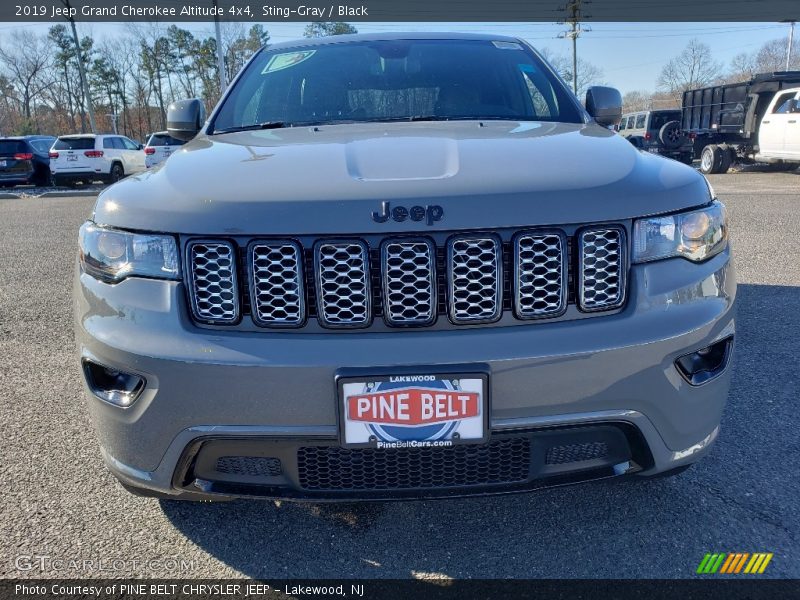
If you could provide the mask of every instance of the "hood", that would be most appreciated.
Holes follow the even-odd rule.
[[[640,152],[620,136],[595,124],[491,121],[454,121],[444,122],[345,124],[200,136],[177,151],[159,169],[129,178],[111,187],[98,198],[94,218],[97,223],[130,229],[192,234],[250,235],[358,234],[552,225],[618,220],[669,212],[706,204],[710,198],[704,177],[691,168],[672,160]],[[390,209],[440,206],[443,218],[376,222],[371,216],[388,202]]]

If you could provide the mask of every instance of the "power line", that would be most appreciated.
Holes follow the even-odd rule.
[[[564,21],[571,26],[570,30],[561,33],[558,37],[571,39],[572,43],[572,75],[573,91],[577,96],[577,39],[584,30],[591,31],[587,28],[582,30],[581,23],[581,18],[582,0],[571,0],[562,10],[566,12],[568,16]]]

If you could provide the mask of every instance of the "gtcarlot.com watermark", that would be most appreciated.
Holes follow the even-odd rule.
[[[64,573],[74,572],[95,573],[138,572],[155,572],[165,574],[174,574],[195,571],[195,560],[188,560],[177,557],[171,557],[155,559],[127,558],[68,558],[45,555],[21,555],[16,557],[14,564],[17,570],[23,572]]]

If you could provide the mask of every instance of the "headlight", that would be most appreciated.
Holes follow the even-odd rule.
[[[109,282],[117,282],[129,276],[139,276],[166,279],[178,279],[180,275],[177,245],[174,237],[162,235],[132,233],[98,226],[90,222],[82,224],[79,234],[80,262],[85,272],[99,279]]]
[[[727,240],[727,226],[725,206],[720,201],[715,201],[706,208],[670,216],[648,218],[637,220],[634,225],[633,262],[644,262],[679,256],[697,262],[703,261],[721,252],[725,247]]]

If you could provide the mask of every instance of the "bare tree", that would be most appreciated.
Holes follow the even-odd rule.
[[[351,24],[344,22],[314,22],[307,25],[304,31],[304,37],[311,38],[347,34],[353,34],[358,33],[357,29]]]
[[[650,109],[652,101],[652,94],[646,91],[637,90],[626,93],[623,97],[623,112],[636,112]]]
[[[786,39],[779,38],[765,43],[758,51],[753,58],[756,72],[762,73],[785,70],[786,66],[787,46]],[[789,70],[800,69],[800,45],[795,45],[792,50],[790,61]]]
[[[731,60],[730,71],[724,79],[726,83],[735,83],[749,80],[757,73],[757,69],[753,55],[746,53],[739,53]]]
[[[682,100],[682,96],[677,96],[669,92],[656,92],[651,95],[649,110],[672,109],[681,108]]]
[[[14,126],[15,105],[18,101],[14,87],[9,79],[4,75],[0,74],[0,134],[9,130]]]
[[[595,65],[579,57],[577,63],[577,96],[582,99],[587,89],[593,85],[603,85],[603,71]],[[545,58],[565,81],[572,81],[573,76],[572,73],[573,67],[572,58],[567,56],[555,54],[549,48],[545,48],[540,51]]]
[[[44,77],[50,60],[50,53],[42,37],[27,30],[18,29],[11,33],[8,47],[4,44],[0,45],[0,60],[6,67],[8,79],[16,89],[23,114],[29,126],[32,126],[33,108],[36,99],[49,83]]]
[[[165,106],[177,97],[202,97],[208,106],[215,104],[220,95],[216,56],[216,41],[213,35],[203,36],[175,26],[170,27],[157,23],[130,23],[127,31],[105,40],[84,36],[79,41],[92,102],[97,104],[100,126],[107,130],[112,124],[104,115],[109,112],[118,115],[119,132],[138,139],[163,126]],[[68,26],[58,24],[51,27],[47,34],[36,35],[24,29],[0,39],[0,128],[3,134],[26,133],[35,130],[57,135],[86,129],[86,98],[79,74],[77,52]],[[246,29],[242,25],[226,27],[223,49],[230,72],[234,73],[260,48],[269,42],[269,33],[259,24]]]
[[[668,92],[677,98],[686,90],[708,86],[720,77],[722,70],[722,63],[713,60],[711,48],[697,39],[692,39],[678,56],[669,61],[662,69],[657,81],[658,89]]]

